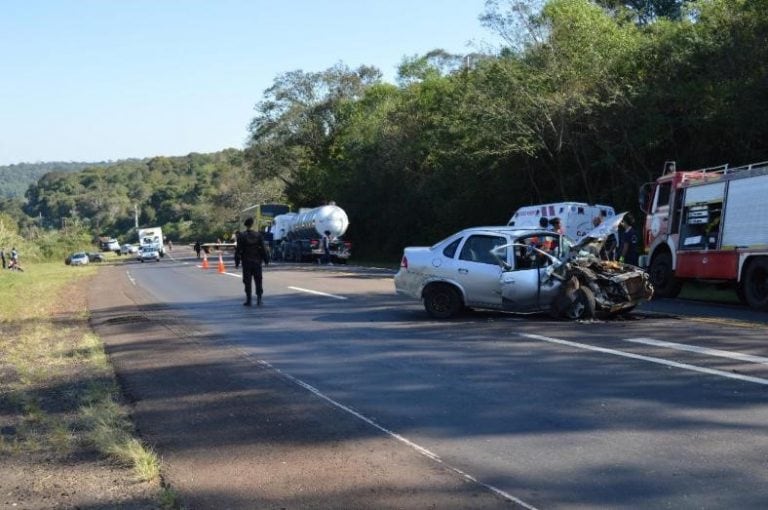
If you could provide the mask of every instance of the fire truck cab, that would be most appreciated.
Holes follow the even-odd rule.
[[[757,309],[768,310],[768,161],[732,168],[727,165],[691,171],[678,171],[674,162],[666,162],[663,174],[654,182],[645,184],[640,191],[640,207],[645,212],[644,239],[648,254],[641,259],[641,265],[647,266],[656,294],[663,297],[673,297],[678,294],[684,281],[693,280],[735,284],[739,299]]]

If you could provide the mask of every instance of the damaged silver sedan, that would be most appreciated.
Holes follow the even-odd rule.
[[[445,319],[456,315],[466,308],[491,309],[522,313],[547,312],[556,317],[578,320],[627,312],[652,297],[653,291],[646,272],[637,267],[619,262],[601,260],[597,255],[606,237],[616,230],[623,215],[618,216],[589,233],[577,243],[558,233],[541,230],[524,230],[507,227],[479,227],[463,230],[430,247],[410,247],[405,249],[399,270],[394,279],[397,293],[422,300],[427,313],[434,318]]]

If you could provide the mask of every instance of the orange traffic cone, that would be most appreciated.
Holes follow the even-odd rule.
[[[204,250],[203,252],[203,256],[202,269],[208,269],[209,267],[209,265],[206,252]]]
[[[218,269],[218,273],[224,273],[225,271],[222,254],[223,253],[219,252]]]

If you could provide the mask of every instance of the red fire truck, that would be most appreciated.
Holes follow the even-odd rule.
[[[690,171],[678,171],[674,162],[666,162],[663,174],[655,182],[644,184],[640,196],[641,208],[645,212],[644,239],[648,252],[640,263],[647,266],[657,296],[676,297],[684,280],[694,280],[734,284],[740,300],[757,309],[768,310],[768,161],[732,168],[727,165]]]

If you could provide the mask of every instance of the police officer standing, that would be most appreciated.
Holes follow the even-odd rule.
[[[257,306],[261,306],[263,290],[262,283],[262,262],[266,266],[269,262],[269,254],[265,244],[264,239],[261,233],[251,230],[254,222],[253,218],[249,217],[244,222],[246,230],[238,235],[236,243],[236,253],[242,265],[244,287],[246,296],[246,300],[242,305],[247,306],[252,306],[252,280],[255,281],[256,289]]]

